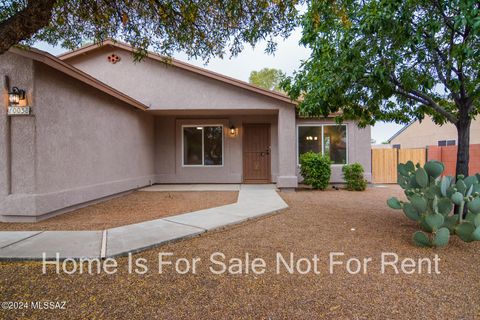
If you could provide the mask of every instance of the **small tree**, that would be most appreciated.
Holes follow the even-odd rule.
[[[0,54],[19,43],[31,43],[40,39],[54,45],[61,44],[64,48],[74,49],[86,41],[100,42],[108,38],[118,39],[128,43],[136,49],[137,58],[144,57],[148,48],[168,56],[177,51],[182,51],[193,57],[208,58],[212,56],[222,56],[227,48],[233,56],[242,50],[244,43],[254,44],[261,40],[268,39],[267,51],[272,51],[276,48],[272,37],[279,36],[287,37],[296,24],[297,11],[295,7],[298,1],[273,1],[269,0],[241,1],[228,0],[222,1],[209,0],[201,1],[189,1],[185,0],[171,1],[156,0],[144,1],[48,0],[2,0],[0,4]]]
[[[264,68],[259,71],[253,71],[250,73],[249,82],[250,83],[265,89],[277,91],[281,91],[280,83],[285,76],[284,72],[278,69],[270,68]]]
[[[301,70],[282,84],[293,100],[302,96],[300,113],[311,116],[327,115],[341,111],[338,120],[358,119],[360,125],[372,125],[378,120],[406,123],[413,119],[421,120],[427,115],[432,116],[434,122],[439,125],[450,122],[456,126],[458,134],[458,148],[456,174],[468,176],[470,130],[471,120],[480,112],[480,2],[476,0],[434,0],[430,1],[412,0],[408,1],[380,0],[325,1],[312,0],[302,20],[303,32],[301,43],[312,49],[311,57],[302,64]]]

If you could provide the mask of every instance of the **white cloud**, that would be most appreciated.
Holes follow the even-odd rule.
[[[374,127],[372,127],[371,133],[372,139],[374,139],[376,144],[381,144],[381,143],[386,141],[393,136],[396,132],[400,130],[404,125],[395,124],[395,123],[378,122]]]
[[[237,56],[230,58],[212,58],[207,65],[201,60],[189,60],[187,55],[181,53],[173,56],[177,59],[227,75],[247,82],[251,71],[258,70],[266,67],[280,69],[290,75],[300,67],[301,60],[306,60],[309,56],[310,50],[298,44],[301,37],[301,29],[296,29],[289,38],[284,40],[280,38],[276,39],[278,45],[275,54],[267,54],[264,52],[266,47],[266,42],[260,42],[255,48],[247,47]]]

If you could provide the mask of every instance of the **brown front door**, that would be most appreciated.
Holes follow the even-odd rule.
[[[243,147],[243,179],[245,183],[271,183],[271,171],[270,166],[271,162],[270,147],[270,124],[244,124]]]

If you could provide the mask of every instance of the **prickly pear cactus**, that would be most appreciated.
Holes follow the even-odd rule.
[[[418,164],[416,166],[409,160],[406,164],[398,164],[398,183],[402,188],[408,201],[401,201],[394,197],[387,200],[387,205],[394,209],[402,210],[407,218],[417,222],[423,231],[417,231],[413,236],[413,241],[417,246],[426,247],[441,247],[447,245],[451,235],[456,235],[465,242],[480,241],[480,173],[473,176],[466,177],[459,175],[456,180],[449,176],[441,176],[445,168],[442,162],[436,161],[428,161],[423,168]],[[464,216],[464,211],[468,212]]]

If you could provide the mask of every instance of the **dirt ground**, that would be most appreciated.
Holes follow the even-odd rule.
[[[238,192],[149,192],[138,191],[103,202],[82,208],[42,221],[35,223],[0,223],[0,231],[13,230],[100,230],[174,215],[233,203],[237,201]]]
[[[191,239],[133,255],[133,261],[139,258],[146,259],[149,271],[144,274],[128,274],[128,257],[118,259],[118,272],[114,274],[56,274],[53,266],[48,267],[44,276],[41,262],[0,263],[0,293],[2,301],[66,301],[66,310],[0,310],[0,318],[43,318],[176,319],[480,319],[480,266],[479,261],[480,243],[467,244],[455,239],[444,249],[417,248],[411,244],[411,237],[417,227],[400,212],[388,208],[384,202],[391,195],[401,196],[401,189],[394,187],[383,188],[369,188],[366,192],[330,191],[304,191],[281,194],[291,207],[277,214]],[[214,258],[228,263],[229,258],[245,259],[245,255],[250,253],[250,259],[261,258],[265,260],[267,270],[262,274],[234,274],[236,270],[217,275],[210,271],[210,267],[219,272],[221,267],[208,259],[216,252],[222,252],[227,259]],[[402,272],[398,263],[399,274],[390,266],[381,273],[381,252],[398,254],[399,259],[431,259],[431,274],[423,262],[422,273],[406,274]],[[301,274],[296,268],[291,275],[281,262],[278,274],[276,259],[277,251],[288,263],[290,252],[295,259],[319,257],[318,273]],[[175,262],[176,258],[201,259],[195,273],[177,274],[173,265],[166,265],[160,275],[158,265],[158,255],[163,252],[172,252],[173,256],[165,259]],[[346,271],[347,260],[353,258],[372,258],[365,273],[351,274]],[[333,273],[329,273],[329,256],[331,252],[344,252],[344,256],[336,256],[343,265],[333,265]],[[439,256],[438,270],[440,274],[435,273],[434,262],[435,254]],[[303,260],[298,260],[302,271],[307,263]]]

